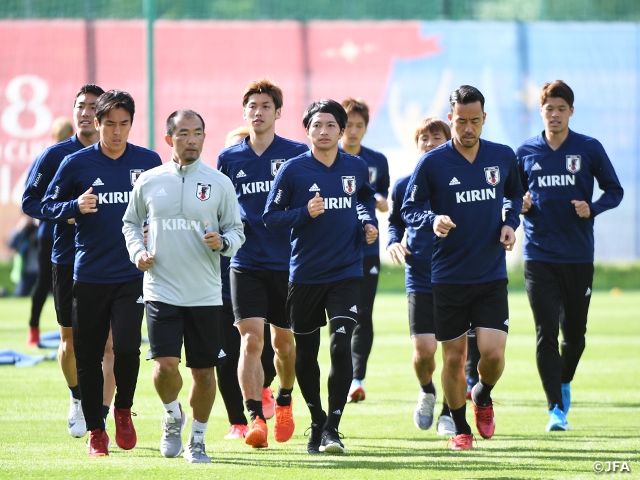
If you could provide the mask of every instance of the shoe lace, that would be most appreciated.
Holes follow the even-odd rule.
[[[104,439],[102,433],[93,435],[95,434],[90,435],[89,439],[87,440],[89,441],[90,449],[95,450],[102,450],[104,447]]]
[[[118,409],[119,411],[117,418],[118,423],[121,428],[129,428],[132,424],[131,416],[137,416],[137,413],[130,410],[128,412],[122,413],[122,411],[120,410],[124,410],[126,409]]]
[[[278,423],[283,424],[290,424],[292,420],[292,408],[288,407],[289,408],[279,408],[278,411]]]
[[[193,441],[189,444],[189,448],[193,456],[194,455],[200,455],[205,453],[205,447],[203,442],[192,440]]]
[[[170,422],[169,419],[168,419],[163,421],[164,429],[166,433],[167,436],[176,436],[180,435],[181,425],[181,420],[175,418],[173,422]]]
[[[477,406],[476,409],[476,414],[481,422],[484,423],[489,423],[492,421],[493,417],[493,410],[492,405],[488,405],[490,406]]]
[[[421,415],[426,416],[433,412],[435,404],[435,395],[426,395],[421,398],[421,403],[419,411]]]

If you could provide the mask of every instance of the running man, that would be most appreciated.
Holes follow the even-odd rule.
[[[78,381],[72,330],[72,290],[75,255],[75,238],[76,230],[73,218],[51,223],[41,212],[41,201],[45,195],[47,189],[64,158],[99,141],[100,135],[94,124],[96,100],[105,92],[98,85],[88,84],[81,87],[75,96],[73,119],[77,133],[69,138],[48,148],[35,161],[28,178],[22,200],[22,209],[27,215],[40,220],[45,224],[54,225],[53,242],[51,253],[52,286],[57,319],[61,339],[58,349],[58,361],[64,377],[70,390],[70,405],[67,423],[69,434],[75,437],[85,437],[87,430],[81,403],[81,393]],[[113,354],[111,337],[109,337],[104,353],[102,369],[104,378],[102,416],[105,422],[115,390],[115,379],[113,373]]]
[[[402,217],[409,227],[434,231],[437,237],[434,241],[431,275],[437,340],[442,343],[443,357],[442,384],[457,434],[451,440],[451,448],[455,450],[472,449],[473,436],[466,420],[466,390],[465,367],[468,331],[475,329],[481,358],[478,367],[480,380],[472,392],[472,401],[476,416],[476,427],[483,438],[491,438],[496,427],[490,393],[502,374],[505,362],[504,356],[509,322],[505,250],[511,250],[515,242],[515,230],[518,226],[523,194],[519,179],[515,154],[509,147],[479,139],[485,121],[484,96],[474,87],[463,85],[451,94],[449,119],[453,132],[453,139],[445,145],[426,154],[420,161],[408,184],[402,209]],[[431,211],[425,211],[426,203],[430,201]],[[503,201],[505,218],[503,222]]]
[[[378,239],[371,244],[367,243],[363,237],[363,282],[361,290],[360,309],[358,322],[353,333],[352,344],[353,377],[347,400],[354,403],[365,400],[365,392],[363,382],[366,375],[367,363],[372,349],[374,332],[372,316],[380,269],[379,243]],[[368,148],[361,144],[369,123],[369,109],[365,101],[349,98],[341,103],[348,115],[345,132],[339,144],[339,149],[351,155],[360,157],[367,163],[369,174],[369,183],[375,189],[376,207],[380,212],[387,212],[389,209],[387,200],[390,182],[388,162],[385,156],[381,153]]]
[[[230,278],[230,257],[220,256],[223,307],[221,313],[221,321],[224,333],[226,348],[226,362],[216,367],[217,372],[218,387],[224,403],[230,425],[228,432],[224,438],[229,440],[236,439],[244,439],[248,431],[248,425],[244,410],[243,398],[238,379],[238,368],[241,345],[240,333],[236,327],[231,299]],[[264,340],[261,361],[264,372],[264,380],[262,394],[262,407],[265,418],[270,420],[275,414],[275,403],[270,386],[276,375],[274,363],[274,353],[271,342],[270,324],[264,323]],[[225,148],[244,141],[249,134],[249,127],[244,125],[229,132],[226,137]]]
[[[142,319],[144,311],[142,292],[142,274],[129,260],[122,228],[122,220],[133,185],[142,172],[160,165],[161,161],[156,153],[127,142],[135,111],[134,99],[126,92],[111,89],[96,100],[94,126],[99,132],[99,142],[65,158],[48,188],[42,203],[42,212],[46,217],[58,221],[74,218],[76,226],[76,247],[73,280],[73,316],[72,327],[78,377],[82,398],[82,406],[89,435],[89,456],[107,456],[109,440],[101,413],[103,382],[101,365],[110,327],[113,331],[114,371],[117,387],[113,410],[116,426],[116,445],[125,450],[135,448],[137,438],[131,417],[131,409],[138,378]]]
[[[274,438],[278,442],[286,442],[292,437],[295,427],[291,402],[291,394],[295,379],[295,353],[294,338],[287,321],[285,309],[290,251],[288,229],[266,229],[262,221],[262,215],[269,191],[278,170],[284,162],[308,150],[305,145],[275,135],[275,122],[280,118],[283,101],[282,90],[270,80],[260,79],[250,83],[245,90],[242,102],[245,119],[249,128],[249,136],[240,143],[223,150],[218,158],[218,169],[230,178],[235,188],[240,208],[246,240],[242,248],[232,257],[230,277],[232,301],[236,324],[241,336],[241,352],[238,368],[239,381],[246,407],[252,422],[244,441],[255,449],[268,447],[266,416],[263,410],[264,372],[261,359],[263,351],[265,322],[271,325],[272,346],[275,352],[274,361],[279,383],[275,412]]]
[[[265,207],[264,222],[268,228],[289,229],[292,246],[287,303],[287,314],[296,342],[296,374],[300,388],[311,414],[312,422],[307,448],[308,453],[345,453],[338,429],[352,377],[351,336],[358,320],[360,292],[362,281],[362,232],[370,245],[378,236],[374,192],[369,184],[367,163],[338,150],[338,143],[345,130],[347,115],[343,107],[333,100],[320,100],[307,107],[302,121],[305,131],[312,144],[311,150],[285,163],[277,175]],[[327,324],[325,310],[329,317],[331,368],[328,381],[329,415],[323,410],[320,395],[320,371],[318,362],[321,328]]]
[[[526,192],[523,206],[525,239],[524,250],[526,288],[536,327],[536,356],[538,370],[547,399],[550,418],[546,428],[547,432],[571,430],[566,418],[571,402],[570,385],[585,347],[585,337],[588,313],[591,297],[594,266],[594,220],[596,216],[619,205],[623,197],[623,191],[611,162],[599,140],[569,130],[569,121],[574,111],[574,92],[562,79],[543,85],[540,95],[540,111],[544,125],[543,133],[522,143],[516,151],[523,188]],[[594,179],[603,193],[598,200],[593,201]],[[558,343],[559,330],[562,334],[561,352]]]
[[[225,361],[224,336],[220,319],[222,301],[221,292],[220,255],[233,256],[244,240],[238,204],[232,184],[227,177],[202,162],[200,156],[205,140],[205,126],[202,117],[193,110],[177,110],[167,118],[165,142],[172,147],[172,160],[141,175],[134,187],[123,220],[123,228],[130,259],[144,274],[144,290],[150,346],[148,359],[154,359],[153,381],[165,409],[160,450],[164,457],[177,457],[183,450],[182,435],[187,419],[178,398],[183,383],[179,368],[183,338],[185,346],[186,366],[190,368],[193,382],[188,396],[193,416],[192,429],[184,456],[190,463],[211,463],[205,449],[205,435],[215,396],[215,367]],[[148,248],[144,243],[144,225],[148,221]]]

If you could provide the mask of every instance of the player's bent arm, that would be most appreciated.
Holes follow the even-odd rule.
[[[67,161],[63,161],[50,184],[41,203],[41,214],[48,219],[60,221],[78,217],[81,213],[78,207],[78,200],[71,198],[73,194],[72,173],[65,168],[68,163]]]
[[[240,209],[233,185],[230,180],[225,185],[225,189],[224,193],[225,197],[223,202],[220,202],[221,210],[219,213],[219,225],[224,237],[223,243],[228,244],[227,248],[221,248],[219,252],[222,255],[232,257],[240,248],[245,241],[244,226],[240,214]]]
[[[42,163],[42,156],[34,162],[28,177],[22,199],[21,206],[23,212],[32,218],[42,220],[46,219],[41,211],[41,201],[45,194],[48,186],[51,180],[51,176],[47,175],[45,169],[41,167]],[[38,174],[41,177],[38,179]]]
[[[147,217],[147,213],[143,198],[140,192],[140,185],[136,183],[130,197],[128,206],[123,217],[123,225],[122,229],[125,239],[126,247],[129,254],[130,261],[140,268],[138,264],[141,255],[146,252],[144,236],[144,224]]]
[[[521,178],[518,170],[518,166],[514,155],[505,183],[503,203],[504,216],[505,218],[503,225],[508,225],[515,231],[520,224],[520,215],[522,211],[524,192],[521,182]]]
[[[303,225],[312,220],[307,204],[297,208],[289,209],[289,196],[284,175],[286,170],[287,164],[278,171],[271,190],[268,196],[262,218],[265,226],[269,229],[281,229],[298,227]]]
[[[603,192],[599,199],[594,202],[589,202],[591,217],[594,217],[607,210],[617,207],[621,202],[623,198],[624,192],[612,164],[603,147],[599,145],[599,155],[597,159],[597,164],[594,169],[594,176],[597,180],[598,186]]]

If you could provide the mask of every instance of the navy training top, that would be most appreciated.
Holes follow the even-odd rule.
[[[361,149],[357,156],[363,159],[368,164],[369,178],[369,183],[375,192],[376,196],[381,195],[386,199],[388,196],[390,184],[389,168],[386,156],[380,152],[374,150],[361,145]],[[363,239],[363,256],[374,256],[378,257],[380,249],[378,238],[372,244],[368,244]],[[343,151],[340,145],[339,145],[340,150]]]
[[[432,262],[432,283],[471,284],[484,283],[507,277],[504,245],[500,241],[502,225],[510,225],[515,231],[519,225],[523,191],[520,182],[515,154],[510,147],[481,139],[476,159],[471,163],[456,150],[452,140],[425,154],[419,162],[408,184],[401,211],[403,220],[412,228],[432,230],[436,215],[448,215],[457,227],[450,230],[446,238],[435,238]],[[427,211],[427,202],[430,202],[431,212]],[[503,221],[503,204],[505,212],[505,220]]]
[[[417,292],[432,293],[431,274],[431,264],[435,235],[431,229],[415,229],[411,227],[407,227],[401,215],[401,209],[406,189],[410,179],[410,174],[397,180],[392,191],[392,203],[390,211],[388,232],[389,236],[387,248],[394,243],[401,243],[406,229],[407,233],[407,248],[412,254],[405,256],[405,283],[407,292]],[[425,205],[425,210],[429,209],[428,201]]]
[[[67,223],[66,219],[58,222],[54,222],[46,218],[41,211],[41,202],[44,197],[48,187],[55,175],[61,163],[66,156],[85,148],[83,144],[78,140],[77,134],[67,139],[46,149],[33,163],[26,183],[26,187],[22,199],[22,211],[31,217],[41,220],[41,229],[52,228],[54,241],[51,259],[53,263],[61,265],[73,265],[75,254],[75,225]],[[40,238],[48,233],[44,230],[39,233]]]
[[[42,215],[58,221],[74,217],[76,221],[74,279],[81,282],[106,284],[126,282],[143,276],[143,272],[139,271],[129,258],[122,229],[122,219],[127,207],[130,193],[136,180],[142,172],[158,166],[162,163],[157,153],[128,143],[122,156],[114,160],[103,154],[98,143],[65,157],[48,188],[42,203]],[[97,213],[80,214],[77,198],[90,188],[94,188],[91,193],[98,195]]]
[[[523,189],[530,192],[532,203],[531,208],[524,216],[524,259],[556,263],[590,263],[594,261],[594,216],[619,205],[623,197],[623,190],[610,160],[600,142],[593,138],[570,131],[569,136],[555,152],[546,142],[543,133],[524,142],[518,148],[516,153]],[[577,216],[572,200],[588,201],[592,216],[587,219]],[[604,193],[597,201],[593,202],[594,178]]]
[[[308,151],[283,165],[277,175],[265,207],[263,218],[267,228],[291,229],[291,255],[289,269],[289,280],[296,283],[313,284],[327,283],[349,278],[363,276],[362,262],[363,258],[362,249],[363,228],[367,223],[376,226],[374,189],[368,184],[368,167],[362,159],[340,152],[332,165],[328,167],[313,157],[312,152]],[[308,203],[317,193],[324,199],[325,212],[312,219],[308,213]]]
[[[221,151],[218,160],[218,170],[230,178],[235,188],[242,220],[244,224],[245,242],[232,258],[231,267],[258,270],[288,270],[290,253],[289,238],[289,229],[266,228],[262,220],[262,214],[277,171],[284,162],[309,150],[305,144],[282,138],[276,135],[273,141],[261,156],[257,155],[249,145],[246,139]]]

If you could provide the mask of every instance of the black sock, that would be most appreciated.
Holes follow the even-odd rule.
[[[283,389],[282,387],[278,387],[278,391],[276,399],[276,402],[278,406],[289,406],[291,403],[291,395],[293,388],[289,389]]]
[[[102,408],[102,416],[105,422],[105,426],[106,425],[106,421],[110,410],[110,407],[107,405],[103,405]]]
[[[72,397],[77,400],[81,400],[82,396],[81,395],[79,384],[75,384],[77,385],[73,387],[70,386],[68,387],[71,392]]]
[[[450,409],[452,419],[453,419],[456,429],[456,434],[471,434],[471,429],[469,425],[466,420],[466,404],[456,410]]]
[[[426,394],[431,394],[435,395],[436,393],[435,387],[432,381],[430,381],[429,384],[421,386],[421,390]]]
[[[492,388],[493,390],[494,385],[489,385],[480,380],[474,390],[474,395],[473,401],[479,406],[487,406],[492,404],[492,401],[490,395]]]
[[[245,401],[246,408],[250,415],[252,423],[256,418],[260,418],[266,422],[263,412],[262,407],[262,400],[250,400]]]
[[[442,415],[451,416],[451,412],[447,403],[445,402],[443,402],[443,407],[440,415]]]

